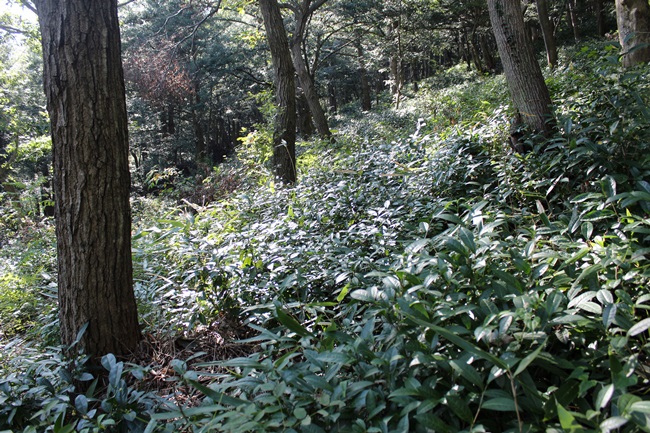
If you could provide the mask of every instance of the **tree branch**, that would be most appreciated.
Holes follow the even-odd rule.
[[[278,6],[282,9],[288,9],[292,11],[296,17],[299,13],[299,10],[297,6],[295,4],[285,3],[279,3]]]
[[[4,24],[0,24],[0,30],[3,30],[11,34],[21,34],[25,35],[29,34],[29,32],[21,29],[10,26]]]
[[[37,10],[35,5],[33,4],[31,0],[21,0],[21,4],[26,8],[31,11],[35,14],[37,14]]]
[[[317,1],[310,5],[309,10],[308,8],[307,14],[310,15],[312,14],[325,3],[329,0],[317,0]]]
[[[118,3],[117,7],[119,8],[127,5],[137,0],[126,0],[121,3]]]

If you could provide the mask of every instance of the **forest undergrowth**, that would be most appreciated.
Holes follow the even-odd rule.
[[[290,188],[275,183],[251,143],[200,185],[182,184],[156,197],[133,197],[135,289],[145,338],[141,351],[128,359],[102,358],[103,373],[85,368],[87,358],[65,359],[57,343],[54,240],[51,222],[4,218],[16,227],[16,237],[0,240],[0,314],[1,324],[0,431],[57,432],[139,431],[144,432],[569,432],[650,431],[650,348],[648,340],[650,300],[650,69],[621,69],[615,46],[586,45],[564,55],[562,68],[546,74],[557,114],[556,131],[551,137],[524,135],[524,155],[509,147],[510,117],[503,77],[468,77],[458,68],[420,85],[398,111],[389,107],[369,113],[338,116],[337,144],[309,140],[301,145],[299,184]],[[202,188],[211,192],[229,189],[216,201],[195,200]]]

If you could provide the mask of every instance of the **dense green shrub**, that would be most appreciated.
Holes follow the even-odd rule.
[[[134,253],[140,313],[147,329],[178,333],[209,326],[227,316],[245,321],[257,334],[246,342],[259,344],[256,354],[235,359],[172,362],[174,389],[192,396],[191,405],[167,395],[162,401],[124,380],[126,364],[103,358],[110,385],[87,394],[76,389],[70,380],[48,379],[66,364],[51,354],[48,368],[18,368],[0,385],[7,408],[18,407],[12,419],[3,411],[0,428],[34,428],[57,422],[59,431],[96,431],[106,428],[152,431],[301,432],[419,432],[650,431],[648,318],[650,267],[647,260],[650,231],[648,69],[623,70],[608,57],[610,48],[589,46],[574,53],[570,65],[548,77],[557,104],[558,126],[552,137],[524,136],[532,151],[522,156],[508,147],[508,108],[499,97],[489,101],[471,84],[408,103],[401,113],[375,114],[370,123],[361,118],[340,129],[338,143],[310,158],[298,186],[286,189],[268,179],[211,204],[188,203],[171,209],[160,200],[138,199]],[[471,106],[456,125],[420,108],[433,99],[452,109],[456,92]],[[479,78],[493,90],[503,87],[499,78]],[[145,373],[133,366],[135,382]],[[55,389],[42,388],[46,377]],[[394,129],[409,124],[408,132]]]

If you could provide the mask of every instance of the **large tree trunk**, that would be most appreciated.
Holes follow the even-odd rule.
[[[275,79],[275,93],[278,106],[278,113],[276,121],[276,126],[273,137],[273,167],[275,175],[288,184],[296,183],[296,159],[295,152],[296,130],[296,107],[294,71],[286,33],[280,10],[276,0],[259,0],[268,41],[271,52]]]
[[[141,337],[133,288],[131,253],[131,224],[129,200],[130,178],[128,163],[128,130],[116,0],[97,1],[75,0],[36,0],[42,38],[44,65],[44,84],[52,131],[58,271],[59,313],[62,341],[65,346],[73,343],[84,324],[89,325],[80,343],[86,353],[98,356],[109,352],[123,354],[135,349]]]
[[[628,67],[636,64],[650,61],[650,7],[647,0],[616,0],[616,11],[619,36],[623,52],[623,66]]]
[[[547,54],[547,60],[550,68],[555,68],[557,65],[558,58],[556,42],[553,32],[553,26],[549,18],[547,0],[536,0],[536,4],[544,41]]]
[[[534,130],[548,132],[553,128],[547,121],[551,118],[551,99],[540,68],[526,34],[520,0],[488,0],[489,16],[495,36],[499,53],[502,61],[506,78],[513,102],[524,123],[530,125]]]

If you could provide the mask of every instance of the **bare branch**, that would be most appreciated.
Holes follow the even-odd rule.
[[[29,32],[21,29],[10,26],[4,24],[0,24],[0,30],[3,30],[11,34],[21,34],[25,35],[29,34]]]
[[[127,5],[137,0],[126,0],[121,3],[118,3],[117,7],[119,8]]]
[[[300,12],[297,5],[290,3],[279,3],[278,6],[282,9],[288,9],[290,10],[297,16],[299,13]]]
[[[35,14],[37,14],[37,10],[35,5],[33,4],[31,0],[21,0],[21,4],[26,8],[31,11]]]
[[[328,0],[317,0],[317,1],[310,5],[310,6],[307,12],[308,15],[312,14],[318,9],[325,4]]]
[[[188,39],[192,38],[192,47],[194,46],[194,42],[196,33],[200,27],[202,25],[211,17],[218,12],[221,4],[221,0],[219,0],[215,6],[211,10],[208,14],[197,23],[194,26],[190,34],[187,35],[179,41],[176,45],[178,47],[184,42]]]

